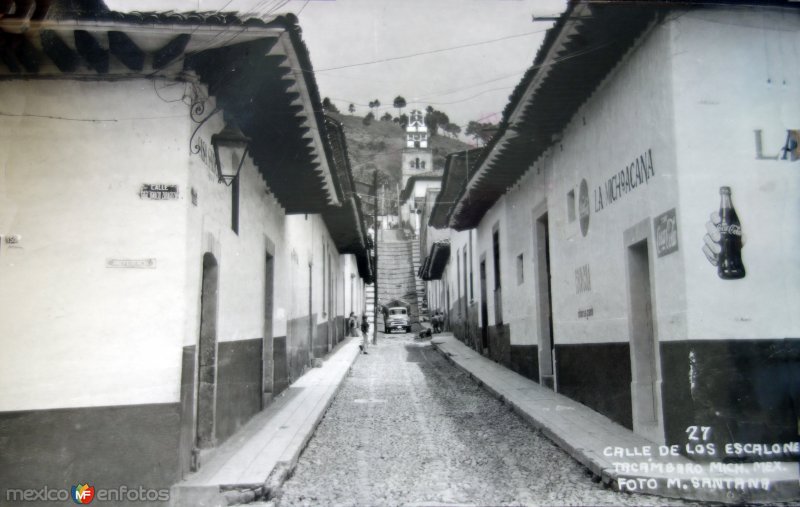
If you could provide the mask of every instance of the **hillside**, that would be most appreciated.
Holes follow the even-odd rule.
[[[405,146],[405,132],[397,123],[375,120],[369,125],[364,125],[362,116],[355,116],[339,114],[330,114],[343,124],[354,177],[357,181],[371,182],[373,171],[378,168],[380,181],[393,186],[401,182],[401,154]],[[470,148],[466,143],[440,134],[429,139],[433,152],[434,168],[440,170],[444,168],[446,154]]]

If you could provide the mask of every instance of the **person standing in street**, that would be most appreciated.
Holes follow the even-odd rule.
[[[365,355],[366,353],[367,346],[369,342],[369,324],[367,314],[363,312],[361,319],[362,344],[362,350]]]

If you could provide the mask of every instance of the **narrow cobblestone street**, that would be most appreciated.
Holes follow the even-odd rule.
[[[284,485],[277,501],[279,506],[318,505],[663,505],[677,503],[670,499],[617,493],[593,482],[585,469],[448,362],[425,341],[415,340],[411,334],[379,337],[379,345],[358,358],[332,405],[301,458],[293,475]]]

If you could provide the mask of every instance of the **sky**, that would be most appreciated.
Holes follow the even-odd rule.
[[[533,17],[556,16],[566,8],[566,0],[105,0],[110,9],[123,11],[168,10],[234,11],[264,15],[292,12],[298,15],[322,97],[331,98],[343,113],[352,102],[358,115],[366,115],[369,101],[378,99],[382,104],[379,116],[387,111],[396,116],[397,110],[392,107],[393,98],[402,94],[410,108],[423,109],[429,105],[447,113],[451,121],[465,128],[467,121],[498,122],[512,90],[532,62],[547,30],[553,24],[548,21],[534,21]]]

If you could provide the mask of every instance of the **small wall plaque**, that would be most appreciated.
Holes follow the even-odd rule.
[[[678,238],[676,214],[675,208],[670,210],[657,216],[654,221],[657,256],[662,257],[678,250]]]
[[[178,185],[150,184],[143,184],[139,195],[141,199],[158,200],[173,200],[178,199]]]
[[[109,259],[106,260],[106,268],[118,268],[141,269],[156,269],[156,258],[138,259]]]

